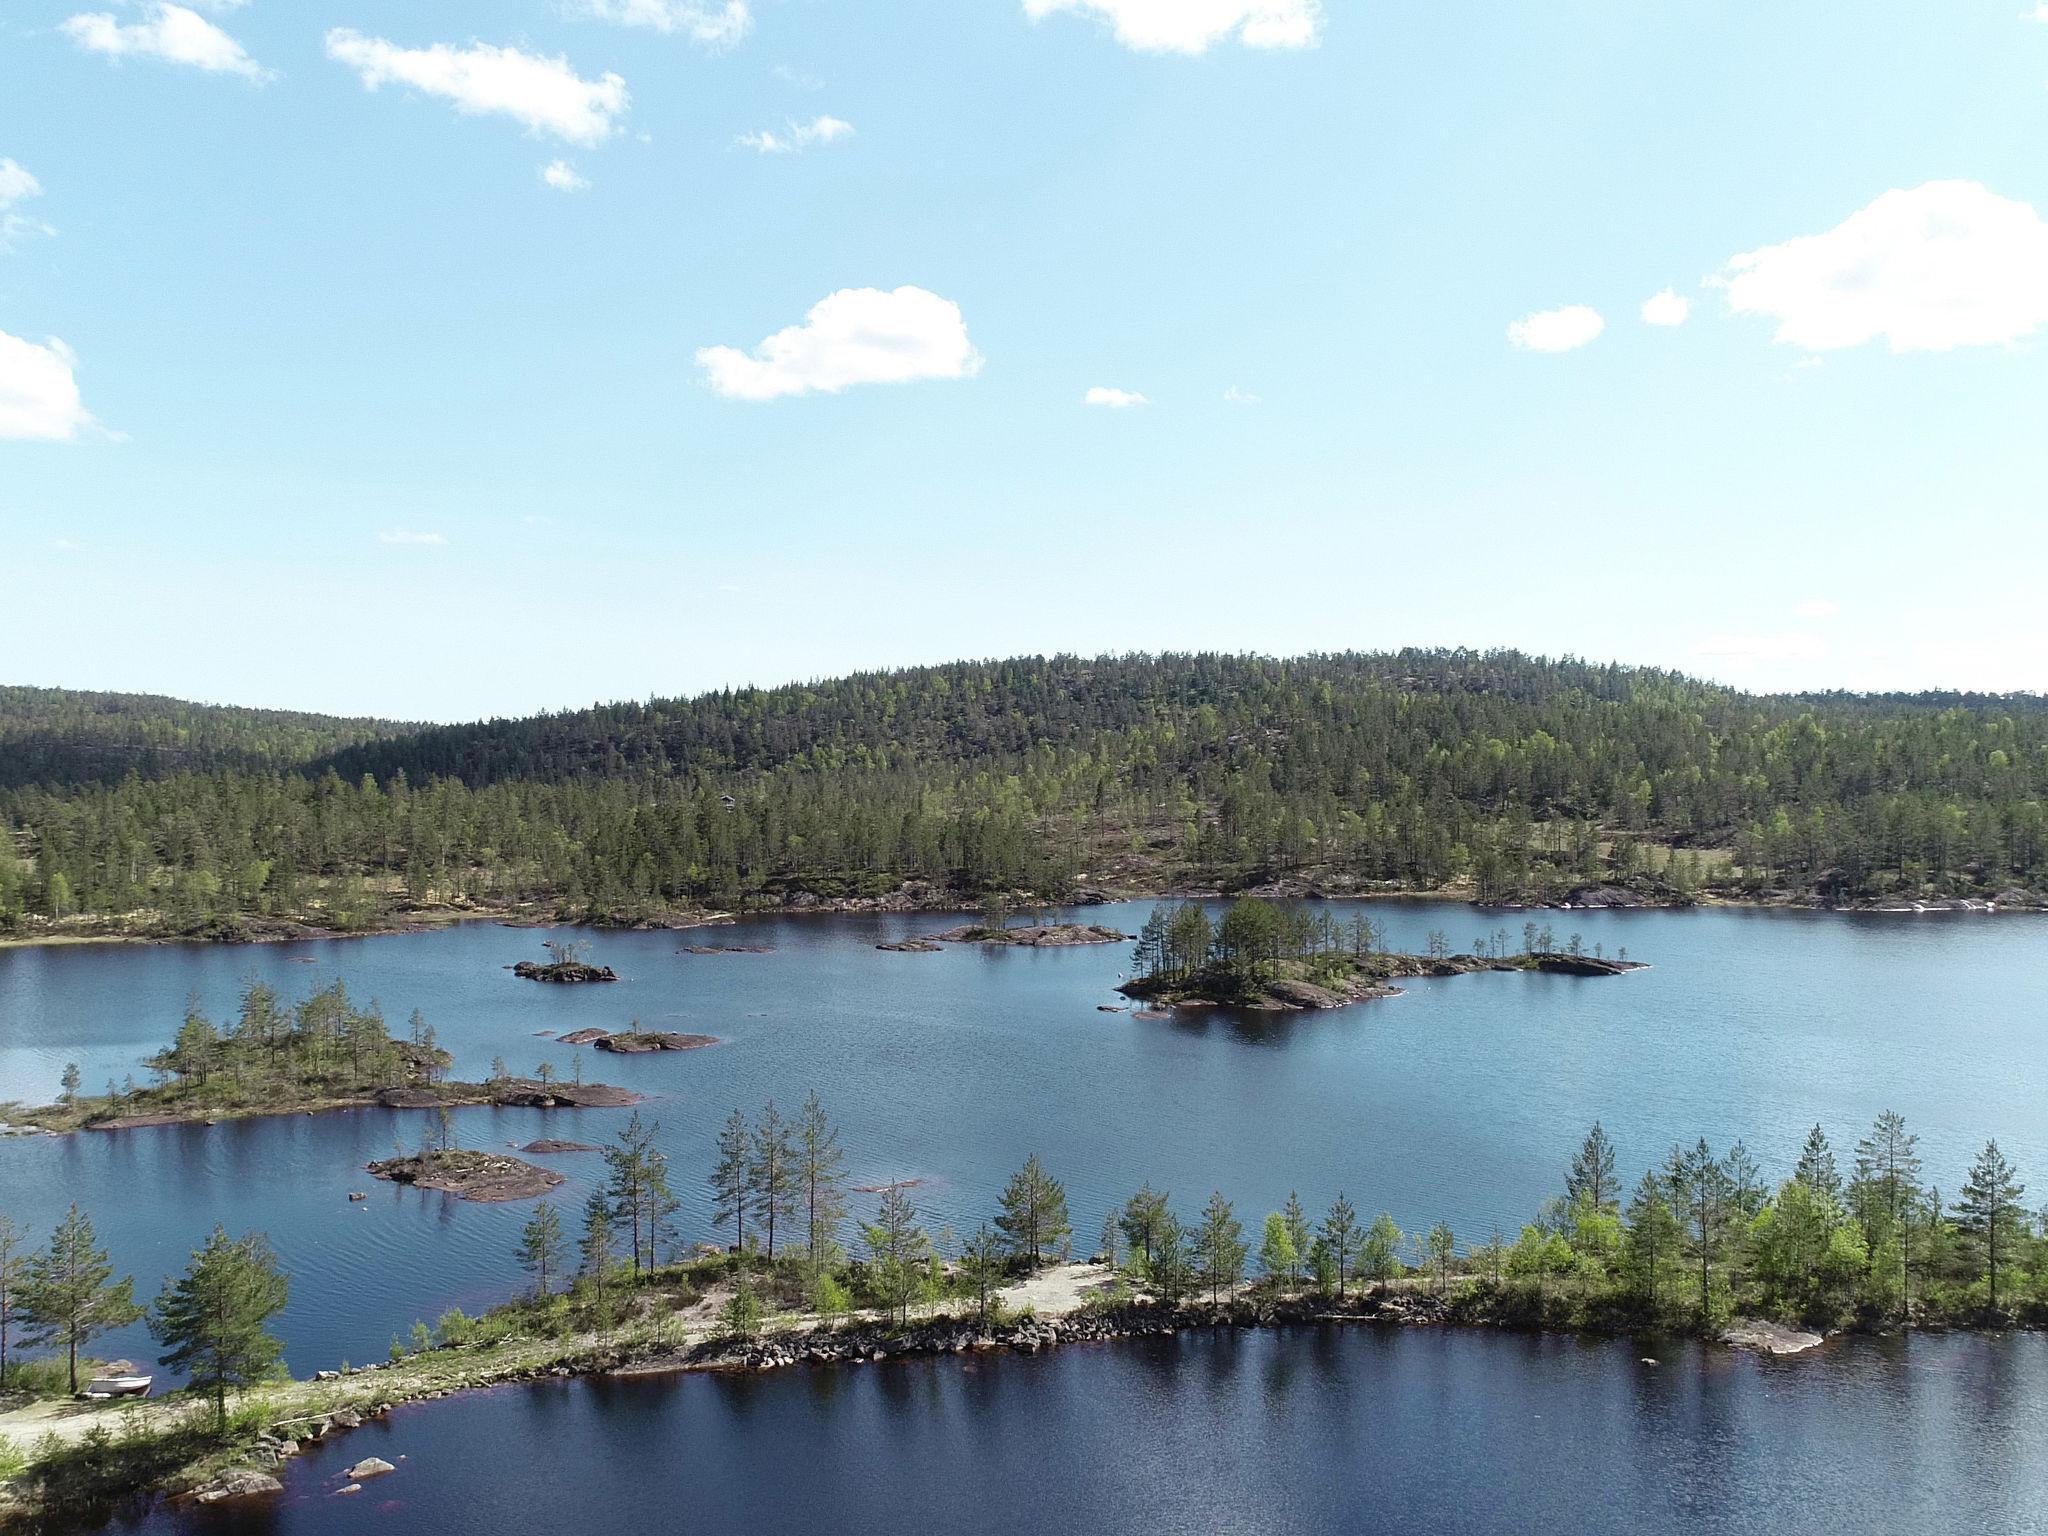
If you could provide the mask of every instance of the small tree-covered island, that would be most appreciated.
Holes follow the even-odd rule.
[[[1549,923],[1524,922],[1518,942],[1504,928],[1480,937],[1470,953],[1453,953],[1443,932],[1431,930],[1426,955],[1389,952],[1379,923],[1362,914],[1343,924],[1328,913],[1246,897],[1233,902],[1218,920],[1195,901],[1155,907],[1137,941],[1133,978],[1117,990],[1154,1006],[1228,1005],[1259,1011],[1322,1009],[1399,993],[1394,977],[1445,977],[1484,971],[1518,971],[1586,977],[1617,976],[1643,967],[1622,951],[1609,960],[1601,944],[1588,951],[1576,934],[1559,950]]]
[[[1247,1219],[1220,1190],[1195,1205],[1146,1184],[1108,1214],[1093,1239],[1075,1232],[1064,1185],[1038,1156],[1027,1159],[971,1234],[930,1230],[916,1206],[916,1180],[852,1189],[839,1131],[815,1093],[791,1116],[770,1103],[753,1119],[736,1110],[710,1135],[702,1171],[712,1231],[686,1234],[659,1126],[636,1113],[604,1152],[605,1179],[576,1207],[539,1199],[509,1254],[528,1278],[522,1293],[476,1318],[455,1309],[391,1342],[387,1359],[287,1380],[270,1325],[290,1286],[263,1236],[214,1232],[146,1314],[184,1390],[120,1418],[70,1418],[28,1447],[5,1447],[6,1507],[14,1513],[93,1512],[140,1488],[170,1489],[207,1501],[275,1494],[281,1462],[406,1402],[541,1375],[858,1364],[908,1354],[1047,1347],[1200,1328],[1312,1326],[1476,1326],[1691,1335],[1788,1354],[1815,1348],[1834,1330],[2048,1326],[2048,1217],[2030,1214],[2019,1174],[1993,1141],[1974,1159],[1953,1199],[1924,1181],[1917,1138],[1896,1113],[1882,1114],[1845,1159],[1816,1125],[1789,1175],[1773,1185],[1744,1146],[1680,1145],[1627,1181],[1618,1149],[1596,1123],[1559,1179],[1559,1191],[1515,1236],[1456,1234],[1446,1222],[1412,1233],[1341,1192],[1319,1211],[1291,1195],[1280,1209]],[[145,1314],[75,1205],[42,1249],[0,1218],[0,1387],[27,1394],[78,1391],[93,1341]],[[404,1161],[415,1174],[439,1157],[512,1161],[443,1146]],[[8,1364],[15,1334],[56,1356]]]
[[[246,984],[236,1018],[222,1026],[192,1008],[173,1042],[143,1063],[156,1083],[108,1082],[99,1095],[88,1092],[75,1065],[65,1068],[59,1102],[34,1108],[0,1104],[0,1122],[52,1131],[115,1131],[235,1117],[360,1109],[440,1110],[475,1104],[552,1108],[624,1106],[639,1096],[610,1085],[554,1082],[551,1067],[532,1079],[497,1070],[482,1083],[449,1080],[452,1057],[439,1046],[433,1027],[415,1009],[404,1037],[394,1036],[377,1005],[358,1005],[340,980],[292,1005],[265,983]]]

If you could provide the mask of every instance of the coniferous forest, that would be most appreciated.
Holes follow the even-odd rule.
[[[565,916],[616,922],[683,909],[874,897],[919,881],[930,900],[1253,888],[1290,880],[1335,893],[1438,889],[1483,900],[1552,900],[1589,881],[1615,882],[1655,901],[1715,897],[1841,904],[1894,897],[2038,897],[2048,878],[2048,701],[2036,695],[1750,695],[1662,671],[1462,650],[1272,658],[1208,655],[973,662],[457,726],[429,726],[195,705],[143,696],[0,688],[0,932],[99,918],[142,931],[235,934],[250,920],[287,919],[348,931],[406,911],[539,905]]]

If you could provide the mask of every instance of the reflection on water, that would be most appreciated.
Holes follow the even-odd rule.
[[[219,1018],[251,975],[297,994],[339,975],[398,1019],[420,1006],[467,1076],[547,1062],[648,1092],[677,1176],[685,1241],[709,1235],[705,1170],[715,1126],[733,1106],[794,1105],[816,1087],[841,1123],[856,1185],[922,1177],[915,1196],[930,1226],[972,1231],[1008,1174],[1037,1151],[1067,1183],[1079,1242],[1092,1241],[1107,1209],[1147,1179],[1192,1215],[1213,1188],[1235,1199],[1250,1228],[1295,1189],[1316,1209],[1343,1187],[1367,1215],[1384,1208],[1408,1231],[1446,1220],[1466,1242],[1517,1227],[1552,1193],[1584,1127],[1598,1117],[1617,1140],[1625,1182],[1679,1139],[1741,1137],[1780,1174],[1817,1118],[1846,1146],[1889,1106],[1919,1131],[1930,1177],[1951,1189],[1969,1155],[1994,1133],[2035,1184],[2048,1183],[2048,1054],[2035,1001],[2048,986],[2048,922],[2023,917],[1880,919],[1706,911],[1549,914],[1555,928],[1652,962],[1653,969],[1609,981],[1494,973],[1411,984],[1407,996],[1316,1016],[1187,1011],[1159,1021],[1097,1011],[1129,964],[1130,947],[881,953],[876,942],[950,925],[947,916],[781,918],[718,933],[715,941],[770,944],[774,954],[683,954],[702,934],[596,934],[595,955],[625,978],[614,986],[562,989],[513,980],[505,966],[537,953],[541,934],[482,923],[428,935],[241,948],[136,945],[0,951],[0,1097],[47,1098],[70,1059],[89,1084],[124,1075],[170,1035],[190,993]],[[214,1223],[269,1231],[295,1281],[283,1329],[298,1371],[378,1357],[415,1319],[492,1304],[522,1283],[513,1255],[526,1207],[472,1205],[367,1179],[362,1165],[419,1139],[421,1119],[379,1111],[0,1143],[0,1191],[17,1223],[44,1232],[73,1198],[91,1210],[117,1261],[149,1295]],[[624,1113],[472,1110],[454,1117],[463,1144],[499,1148],[547,1136],[607,1141]],[[558,1045],[553,1034],[644,1024],[716,1035],[723,1045],[677,1056],[612,1058]],[[1431,927],[1472,935],[1498,924],[1465,908],[1400,904],[1374,909],[1400,947],[1421,948]],[[550,1158],[569,1181],[558,1197],[572,1210],[603,1171],[596,1157]],[[1129,905],[1084,915],[1135,932],[1147,909]],[[154,1357],[140,1329],[109,1339],[111,1353]]]
[[[264,1509],[153,1514],[122,1526],[150,1536],[317,1536],[375,1528],[455,1535],[504,1532],[829,1530],[849,1536],[895,1536],[904,1531],[1174,1533],[1411,1531],[1481,1533],[2018,1532],[2037,1528],[2048,1498],[2048,1341],[2035,1336],[1838,1340],[1817,1356],[1771,1361],[1674,1340],[1585,1341],[1469,1332],[1319,1328],[1252,1334],[1200,1333],[1028,1355],[954,1357],[752,1375],[539,1384],[408,1410],[296,1462],[282,1500]],[[358,1498],[333,1498],[345,1466],[374,1453],[399,1466]]]

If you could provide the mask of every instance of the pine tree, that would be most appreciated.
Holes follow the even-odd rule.
[[[1982,1260],[1986,1280],[1989,1311],[1997,1313],[2001,1266],[2010,1264],[2025,1233],[2021,1206],[2026,1187],[2017,1181],[2016,1172],[1993,1139],[1971,1165],[1954,1208],[1960,1228]]]
[[[962,1251],[962,1274],[975,1292],[978,1323],[985,1329],[990,1322],[994,1297],[1001,1280],[1006,1254],[1004,1241],[984,1222],[969,1239]]]
[[[839,1252],[838,1234],[847,1214],[843,1152],[839,1144],[838,1132],[827,1117],[815,1091],[808,1096],[799,1119],[797,1137],[797,1172],[804,1203],[807,1253],[813,1288],[836,1260]]]
[[[1700,1285],[1700,1308],[1702,1319],[1710,1316],[1712,1309],[1711,1277],[1714,1266],[1723,1259],[1733,1217],[1735,1185],[1724,1165],[1714,1158],[1704,1137],[1689,1151],[1674,1146],[1666,1164],[1666,1184],[1673,1207],[1682,1214],[1688,1243],[1698,1266]]]
[[[1660,1300],[1660,1282],[1664,1267],[1676,1253],[1683,1234],[1667,1199],[1667,1187],[1654,1172],[1645,1172],[1636,1188],[1628,1209],[1628,1264],[1631,1278],[1654,1312]]]
[[[717,1138],[717,1160],[709,1177],[713,1206],[714,1227],[734,1227],[734,1249],[744,1256],[746,1249],[746,1220],[749,1213],[752,1158],[751,1140],[744,1116],[735,1108]]]
[[[1260,1269],[1275,1288],[1294,1289],[1301,1259],[1285,1216],[1279,1212],[1268,1213],[1265,1220],[1259,1256]]]
[[[1431,1228],[1425,1240],[1426,1249],[1431,1266],[1436,1272],[1438,1294],[1446,1294],[1448,1287],[1448,1267],[1455,1255],[1456,1245],[1454,1233],[1447,1223],[1440,1222]]]
[[[1611,1212],[1618,1209],[1619,1190],[1615,1177],[1615,1150],[1601,1125],[1596,1121],[1573,1160],[1566,1182],[1566,1201],[1572,1205],[1584,1198],[1598,1211]]]
[[[62,1341],[66,1349],[71,1393],[78,1393],[78,1351],[100,1334],[138,1320],[143,1312],[134,1302],[132,1277],[115,1282],[107,1253],[98,1247],[93,1225],[74,1202],[53,1235],[49,1248],[28,1258],[21,1293],[21,1311],[26,1342],[39,1345]]]
[[[564,1235],[559,1213],[552,1200],[543,1200],[523,1229],[518,1253],[522,1267],[536,1276],[537,1296],[545,1301],[550,1293],[550,1276],[560,1272],[562,1266]]]
[[[1912,1224],[1909,1218],[1923,1164],[1917,1153],[1917,1137],[1907,1131],[1904,1117],[1889,1109],[1879,1115],[1870,1134],[1857,1143],[1852,1204],[1863,1227],[1866,1243],[1874,1256],[1880,1252],[1883,1242],[1895,1241],[1898,1251],[1901,1312],[1910,1319],[1911,1305]]]
[[[753,1136],[752,1156],[748,1170],[748,1198],[757,1220],[765,1231],[767,1256],[772,1263],[775,1254],[778,1227],[794,1216],[800,1207],[801,1188],[791,1126],[783,1120],[772,1100],[767,1103]]]
[[[916,1210],[902,1184],[893,1180],[884,1190],[875,1223],[863,1226],[863,1235],[878,1275],[883,1302],[902,1321],[907,1321],[909,1307],[917,1282],[918,1270],[930,1258],[930,1238],[918,1224]]]
[[[602,1191],[593,1191],[585,1204],[581,1242],[581,1269],[593,1292],[599,1334],[608,1332],[610,1321],[610,1286],[617,1263],[615,1248],[616,1237],[612,1204]]]
[[[1152,1190],[1147,1182],[1126,1204],[1119,1219],[1134,1268],[1139,1267],[1136,1262],[1142,1254],[1143,1270],[1149,1275],[1156,1255],[1159,1233],[1168,1217],[1168,1196]]]
[[[649,1230],[650,1206],[649,1181],[653,1174],[654,1142],[659,1127],[646,1125],[636,1109],[615,1144],[602,1152],[610,1172],[608,1192],[614,1216],[625,1223],[630,1244],[632,1268],[636,1277],[641,1273],[643,1252],[651,1252],[653,1235]]]
[[[1302,1277],[1302,1267],[1309,1257],[1313,1236],[1311,1227],[1298,1194],[1291,1191],[1281,1213],[1286,1226],[1289,1239],[1297,1259],[1288,1276],[1289,1289],[1298,1287]]]
[[[267,1239],[259,1233],[235,1240],[217,1225],[204,1248],[195,1253],[184,1275],[167,1282],[149,1318],[152,1333],[166,1349],[159,1363],[185,1373],[193,1389],[212,1395],[217,1433],[226,1432],[226,1397],[229,1387],[244,1388],[278,1374],[284,1345],[266,1330],[269,1321],[288,1304],[289,1284]]]
[[[1224,1296],[1233,1294],[1243,1278],[1245,1261],[1249,1250],[1231,1204],[1218,1192],[1213,1193],[1204,1209],[1202,1225],[1198,1230],[1196,1245],[1201,1258],[1203,1275],[1210,1289],[1212,1303],[1220,1303]]]
[[[1010,1244],[1013,1257],[1035,1271],[1043,1263],[1043,1251],[1071,1234],[1063,1185],[1048,1175],[1035,1153],[1009,1182],[1001,1196],[1001,1213],[994,1223]]]
[[[6,1390],[10,1343],[18,1318],[21,1286],[25,1275],[26,1261],[20,1232],[10,1217],[0,1212],[0,1395]]]
[[[1344,1300],[1347,1276],[1352,1262],[1357,1255],[1360,1241],[1355,1209],[1346,1196],[1340,1193],[1333,1202],[1321,1226],[1318,1237],[1334,1269],[1339,1300]]]
[[[1162,1301],[1171,1306],[1180,1303],[1190,1283],[1192,1265],[1187,1231],[1169,1211],[1163,1211],[1153,1233],[1153,1246],[1148,1268],[1152,1286]]]

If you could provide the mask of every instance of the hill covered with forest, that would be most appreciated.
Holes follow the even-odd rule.
[[[971,662],[455,726],[411,726],[46,690],[0,689],[0,808],[15,856],[0,855],[0,922],[16,929],[99,914],[158,931],[229,931],[246,918],[359,928],[419,909],[539,909],[615,922],[710,907],[848,901],[1059,900],[1087,890],[1140,892],[1286,886],[1343,891],[1446,890],[1480,899],[1547,900],[1596,879],[1648,896],[1842,901],[2039,890],[2048,880],[2048,702],[2036,695],[1750,695],[1662,671],[1460,650],[1296,657],[1182,655]]]

